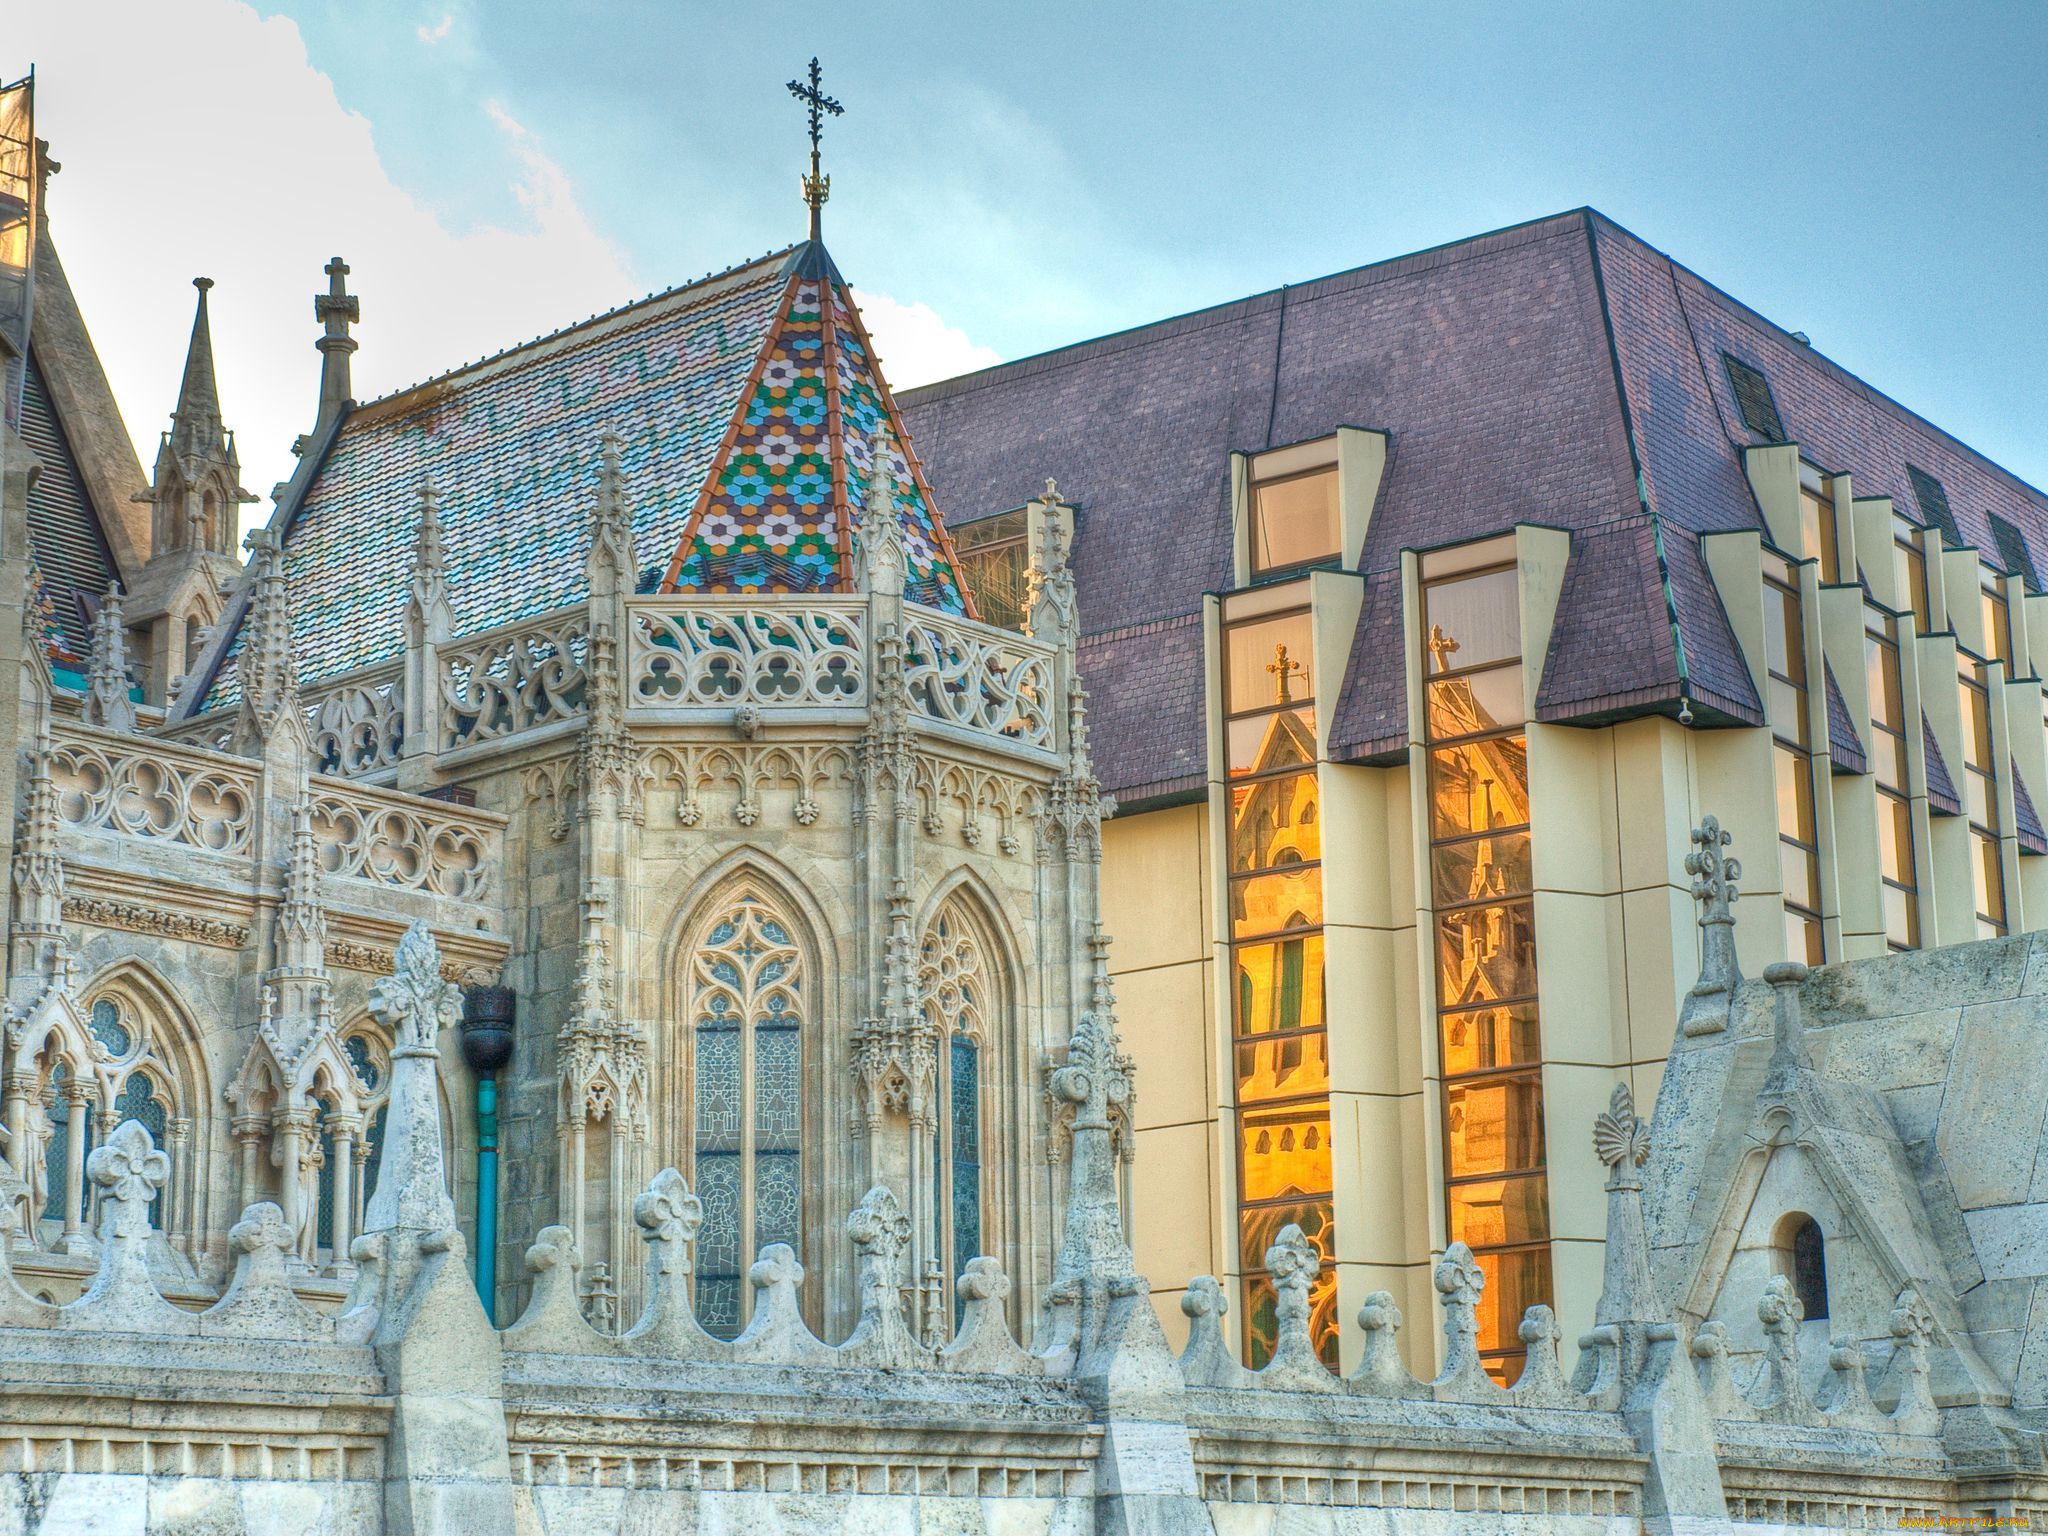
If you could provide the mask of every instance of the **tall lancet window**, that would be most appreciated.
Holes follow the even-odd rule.
[[[801,952],[788,923],[751,890],[720,903],[690,953],[689,1015],[694,1036],[694,1157],[697,1189],[705,1209],[696,1251],[696,1305],[703,1325],[716,1336],[731,1337],[744,1325],[746,1289],[741,1280],[754,1255],[766,1244],[787,1243],[801,1254],[802,1039],[806,979]]]
[[[984,1252],[981,1123],[981,1057],[990,1015],[991,977],[983,946],[960,901],[947,901],[921,942],[919,988],[921,1005],[938,1035],[938,1118],[934,1130],[935,1213],[938,1236],[936,1246],[949,1281],[958,1276],[970,1260]]]

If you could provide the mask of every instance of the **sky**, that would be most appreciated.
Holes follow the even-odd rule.
[[[900,388],[1588,203],[2037,486],[2048,486],[2047,101],[2048,4],[1858,3],[1284,4],[903,4],[775,6],[651,0],[46,0],[18,7],[0,43],[0,77],[38,68],[38,127],[63,169],[50,186],[51,228],[146,466],[174,399],[198,274],[216,279],[211,304],[224,413],[259,494],[287,474],[318,397],[311,298],[329,255],[345,255],[363,308],[355,393],[368,399],[633,298],[801,239],[805,122],[784,86],[816,52],[847,115],[827,122],[825,239],[857,291],[891,382]]]

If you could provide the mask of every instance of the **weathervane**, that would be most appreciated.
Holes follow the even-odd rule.
[[[809,134],[811,146],[810,173],[802,181],[804,199],[810,210],[809,238],[815,242],[821,238],[821,208],[829,196],[830,178],[820,171],[820,145],[823,115],[843,115],[844,107],[821,90],[821,64],[815,56],[809,63],[808,81],[794,80],[788,82],[788,92],[807,105]]]

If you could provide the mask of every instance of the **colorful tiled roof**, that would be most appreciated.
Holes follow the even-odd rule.
[[[641,590],[779,591],[847,590],[852,584],[850,549],[866,489],[877,423],[895,413],[850,296],[824,248],[806,244],[656,296],[350,411],[283,534],[303,688],[399,653],[418,486],[429,478],[440,491],[449,590],[459,635],[499,627],[581,599],[600,431],[617,431],[633,511]],[[946,536],[914,458],[897,446],[890,459],[910,563],[910,595],[956,613],[966,611]],[[206,695],[206,709],[234,702],[237,631]]]
[[[888,470],[904,532],[909,596],[955,614],[968,611],[951,548],[882,378],[856,308],[822,246],[811,246],[801,255],[773,327],[733,414],[720,454],[667,572],[663,589],[731,592],[849,590],[854,586],[853,535],[867,496],[878,427],[888,424]]]

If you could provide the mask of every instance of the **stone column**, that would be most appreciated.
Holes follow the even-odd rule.
[[[333,1190],[332,1253],[331,1273],[339,1277],[353,1276],[356,1266],[349,1260],[349,1249],[354,1228],[352,1176],[356,1167],[355,1148],[360,1123],[354,1116],[331,1117],[328,1123],[332,1141]]]
[[[303,1156],[313,1125],[312,1112],[305,1109],[288,1109],[278,1113],[273,1121],[278,1143],[272,1158],[280,1168],[280,1205],[284,1220],[294,1233],[294,1252],[287,1265],[304,1268],[300,1237],[308,1216],[303,1187]]]
[[[178,1117],[169,1123],[167,1140],[174,1184],[169,1199],[168,1219],[165,1225],[172,1248],[191,1258],[191,1215],[192,1191],[196,1188],[190,1168],[190,1118]]]
[[[267,1122],[260,1117],[238,1117],[231,1124],[231,1136],[239,1147],[241,1205],[245,1207],[264,1198],[259,1180],[260,1170],[259,1160],[260,1144],[267,1129]]]
[[[64,1191],[63,1227],[59,1250],[70,1255],[91,1252],[91,1241],[82,1224],[85,1189],[86,1138],[89,1125],[91,1093],[90,1085],[74,1080],[66,1084],[65,1095],[68,1106],[66,1126],[66,1175]]]
[[[4,1096],[0,1096],[0,1108],[8,1133],[8,1160],[16,1174],[29,1187],[24,1218],[17,1227],[12,1241],[17,1250],[28,1251],[35,1247],[35,1225],[41,1213],[35,1202],[35,1181],[32,1176],[35,1154],[28,1125],[28,1098],[34,1082],[34,1077],[17,1066],[5,1073]]]

